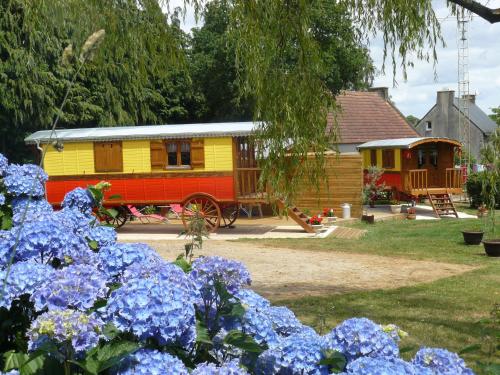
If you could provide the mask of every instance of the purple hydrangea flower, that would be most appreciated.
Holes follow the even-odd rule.
[[[365,318],[353,318],[344,321],[330,332],[325,338],[330,349],[337,350],[343,353],[349,362],[363,356],[376,357],[399,357],[399,350],[397,344],[390,336],[383,331],[381,327],[370,320]]]
[[[22,196],[43,197],[45,192],[44,185],[48,178],[47,174],[38,166],[31,164],[18,165],[16,164],[12,164],[8,166],[3,182],[5,187],[9,193],[15,196]]]
[[[433,374],[442,375],[473,375],[473,373],[470,369],[466,367],[465,361],[455,353],[450,352],[444,349],[436,348],[421,348],[416,354],[412,362],[414,364],[430,369]]]
[[[142,349],[130,355],[122,360],[118,366],[110,371],[114,375],[161,375],[165,374],[172,375],[188,375],[189,373],[181,360],[167,353],[163,353],[156,350]]]
[[[229,362],[224,363],[219,366],[211,363],[203,363],[198,365],[193,371],[190,375],[250,375],[247,371],[240,367],[237,359]]]
[[[0,177],[4,176],[8,168],[9,162],[8,164],[8,159],[2,154],[0,152]]]
[[[4,194],[0,193],[0,206],[5,204],[6,199]]]
[[[194,303],[201,297],[192,279],[177,265],[162,260],[151,264],[147,263],[135,263],[126,268],[121,279],[123,283],[138,279],[150,279],[156,281],[162,281],[174,283],[179,289],[183,290],[192,303]]]
[[[145,244],[137,243],[115,243],[115,244],[103,247],[99,252],[99,256],[101,263],[102,270],[108,275],[108,279],[115,281],[120,281],[126,268],[133,264],[142,263],[146,265],[150,265],[164,261],[155,251]]]
[[[196,336],[195,312],[194,307],[186,293],[173,283],[158,280],[144,279],[133,279],[111,293],[104,316],[120,330],[124,332],[130,331],[143,341],[153,337],[161,345],[178,344],[185,348],[191,348],[194,344]]]
[[[268,300],[256,293],[250,289],[241,289],[235,293],[235,297],[238,298],[243,305],[260,310],[265,310],[269,308],[271,304]]]
[[[434,375],[430,370],[404,361],[398,358],[383,358],[361,357],[348,364],[343,375]]]
[[[235,294],[245,285],[251,285],[251,280],[250,275],[246,267],[240,262],[226,259],[216,256],[202,257],[194,260],[192,266],[191,276],[200,290],[204,299],[212,299],[215,292],[214,288],[215,282],[221,282],[231,294]]]
[[[12,202],[13,218],[13,225],[18,226],[22,224],[22,222],[39,221],[50,219],[53,214],[53,209],[51,205],[44,199],[29,198],[29,197],[22,196],[14,198]]]
[[[57,344],[70,343],[77,354],[80,354],[97,345],[98,342],[101,337],[102,321],[93,315],[88,315],[82,312],[71,310],[53,310],[40,315],[32,324],[28,333],[29,342],[27,347],[31,351],[36,350],[39,346],[48,340],[50,340]],[[61,347],[63,354],[69,354],[64,352],[64,347]]]
[[[31,295],[37,290],[44,288],[47,283],[49,283],[52,278],[55,271],[52,267],[44,264],[31,263],[27,262],[20,262],[12,264],[3,293],[1,292],[4,285],[4,281],[7,274],[6,270],[0,272],[0,307],[10,309],[12,302],[25,294]]]
[[[98,225],[97,227],[91,228],[87,235],[87,238],[92,241],[96,241],[99,248],[112,245],[116,243],[117,239],[117,235],[115,230],[113,227]]]
[[[61,223],[52,219],[36,222],[29,222],[21,227],[15,227],[11,230],[16,237],[20,230],[19,241],[15,255],[16,261],[34,261],[40,263],[49,263],[56,258],[65,263],[71,262],[71,259],[79,258],[85,250],[90,251],[84,239],[67,230]]]
[[[50,283],[35,291],[33,295],[35,306],[39,311],[47,307],[49,310],[56,309],[63,309],[72,308],[84,311],[90,309],[98,298],[105,298],[108,290],[106,286],[106,278],[95,267],[88,265],[72,265],[55,272]]]
[[[76,209],[85,214],[90,215],[95,204],[94,200],[92,196],[88,190],[78,187],[71,191],[66,194],[62,203],[62,208],[69,208]]]
[[[323,351],[325,345],[324,341],[319,335],[309,334],[303,335],[293,335],[282,339],[279,344],[261,353],[257,361],[256,368],[256,374],[261,375],[272,375],[276,374],[299,375],[306,374],[313,375],[325,375],[329,373],[327,366],[318,364],[324,357]]]

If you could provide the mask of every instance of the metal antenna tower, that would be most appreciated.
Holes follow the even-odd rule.
[[[471,19],[470,12],[461,7],[458,12],[457,16],[458,58],[458,100],[459,112],[458,121],[459,139],[462,144],[461,165],[466,165],[468,169],[470,166],[470,142],[469,99],[470,90],[469,71],[469,54],[468,31],[470,19]]]

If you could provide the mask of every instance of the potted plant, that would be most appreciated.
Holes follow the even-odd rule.
[[[498,128],[490,138],[490,142],[485,145],[481,151],[482,160],[485,170],[481,173],[482,193],[482,200],[486,206],[489,212],[485,224],[485,230],[488,234],[488,238],[482,241],[487,255],[490,256],[500,256],[500,238],[495,238],[495,224],[496,226],[495,214],[497,202],[497,196],[499,192],[500,178],[500,131]]]
[[[386,187],[384,182],[380,183],[380,180],[384,172],[383,170],[375,166],[370,166],[367,170],[367,172],[365,176],[364,195],[370,206],[370,207],[374,207],[377,199],[379,195]]]
[[[313,215],[309,220],[310,224],[315,231],[318,231],[322,229],[323,227],[322,223],[323,219],[322,217],[318,215]]]
[[[484,232],[481,228],[469,228],[465,230],[462,230],[463,237],[466,245],[480,245],[483,238]]]
[[[416,207],[414,206],[412,206],[407,208],[407,219],[414,220],[416,219]]]
[[[401,206],[399,201],[395,199],[392,199],[390,202],[390,208],[392,213],[395,214],[400,214],[401,212]]]
[[[478,208],[478,212],[477,214],[478,218],[482,218],[487,216],[488,212],[488,211],[487,207],[483,204],[481,204]]]
[[[368,214],[368,210],[364,209],[366,210],[363,210],[362,219],[362,221],[366,222],[370,224],[374,224],[374,216],[373,214],[371,215]]]
[[[336,222],[337,217],[335,216],[333,208],[324,208],[323,211],[323,218],[324,216],[327,220],[327,223],[331,225],[332,224]]]

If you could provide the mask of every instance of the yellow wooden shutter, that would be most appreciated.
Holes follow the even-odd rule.
[[[164,142],[162,141],[151,141],[150,143],[150,147],[151,167],[154,168],[164,168],[166,167],[167,159],[167,155]]]
[[[204,168],[205,166],[204,140],[202,139],[198,139],[196,140],[192,140],[191,145],[191,164],[192,168]]]

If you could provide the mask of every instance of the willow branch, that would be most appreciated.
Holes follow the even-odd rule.
[[[487,21],[491,23],[495,23],[500,22],[500,8],[494,9],[486,6],[482,4],[477,1],[471,0],[447,0],[450,2],[458,5],[474,13]]]

